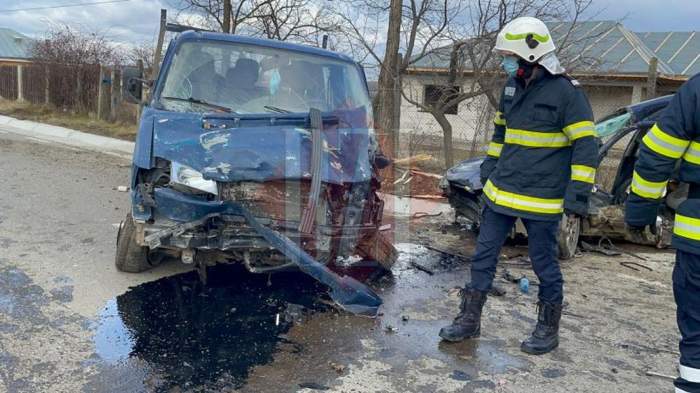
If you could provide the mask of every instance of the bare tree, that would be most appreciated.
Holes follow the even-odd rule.
[[[419,61],[451,37],[451,29],[460,23],[459,18],[464,8],[464,0],[349,0],[334,8],[335,13],[342,23],[340,27],[349,41],[349,46],[353,52],[365,51],[367,56],[355,56],[365,58],[369,66],[377,66],[379,70],[378,94],[375,100],[375,117],[378,128],[389,133],[398,133],[399,125],[394,113],[398,104],[394,93],[401,76],[413,64]],[[384,55],[379,54],[384,44]],[[403,53],[400,61],[399,51]]]
[[[280,40],[317,44],[323,33],[338,30],[323,0],[171,0],[182,13],[194,13],[204,18],[205,27],[234,34],[242,34]]]
[[[402,63],[396,70],[382,66],[381,72],[405,73],[422,65],[433,69],[432,63],[440,63],[441,72],[436,72],[434,85],[438,87],[432,100],[424,101],[423,92],[410,91],[410,86],[403,84],[402,97],[423,111],[430,113],[442,129],[443,137],[443,150],[446,168],[454,164],[452,125],[445,114],[466,100],[486,99],[492,108],[497,107],[498,97],[504,76],[498,71],[493,51],[496,36],[506,23],[519,16],[534,16],[547,21],[556,21],[560,20],[577,21],[590,6],[592,0],[404,0],[402,17],[402,41],[398,46],[405,54]],[[379,65],[383,65],[384,59],[379,57],[376,52],[377,42],[372,40],[374,36],[370,29],[375,25],[367,24],[365,19],[344,17],[348,31]],[[365,2],[368,10],[386,14],[386,8],[376,1],[368,0],[355,0]],[[381,118],[386,114],[379,109],[379,124],[386,124]],[[385,98],[380,95],[378,105],[383,107]],[[380,92],[384,88],[380,72]],[[570,37],[564,45],[572,43]],[[392,50],[398,45],[392,44]]]

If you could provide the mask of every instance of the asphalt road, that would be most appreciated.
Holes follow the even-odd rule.
[[[329,308],[323,301],[323,289],[298,274],[266,276],[251,275],[231,266],[210,271],[211,284],[204,288],[182,264],[167,263],[150,272],[136,275],[117,272],[112,264],[117,224],[126,215],[129,196],[116,188],[128,184],[129,163],[122,159],[29,140],[0,130],[0,392],[194,392],[225,391],[264,392],[541,392],[672,392],[669,380],[645,375],[647,371],[675,375],[677,336],[670,283],[672,253],[642,248],[634,250],[649,259],[642,263],[653,270],[634,270],[618,265],[630,257],[584,256],[564,264],[568,304],[563,318],[561,348],[540,358],[521,354],[518,343],[533,329],[536,285],[525,295],[515,285],[499,280],[507,294],[488,300],[480,339],[450,346],[439,342],[436,331],[451,319],[458,301],[454,288],[467,279],[468,264],[415,245],[421,243],[469,254],[474,239],[457,229],[444,226],[448,218],[426,219],[400,225],[401,258],[392,275],[373,279],[372,284],[385,300],[381,316],[374,320],[351,316]],[[502,266],[537,283],[531,271],[513,259]],[[411,260],[429,268],[433,275],[411,268]],[[513,247],[506,251],[510,256],[526,253],[525,248]],[[357,269],[359,275],[371,276],[373,271]]]

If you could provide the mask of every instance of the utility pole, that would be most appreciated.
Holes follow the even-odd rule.
[[[162,50],[164,42],[164,36],[166,31],[167,17],[167,9],[161,9],[160,16],[160,28],[157,43],[155,50],[154,57],[153,67],[150,79],[155,80],[158,74],[159,70]]]
[[[223,16],[222,31],[225,33],[230,33],[231,31],[231,15],[232,11],[231,0],[224,0],[223,3]]]
[[[394,143],[398,142],[399,125],[395,123],[396,89],[397,77],[396,73],[400,68],[399,62],[400,32],[402,17],[402,0],[391,0],[387,36],[387,43],[378,82],[378,100],[375,114],[377,123],[380,130],[390,136],[390,140]],[[391,147],[391,154],[396,158],[398,151],[398,144]]]
[[[648,72],[646,94],[646,98],[649,99],[656,97],[657,73],[658,64],[658,60],[656,57],[652,57],[649,62],[649,68]]]

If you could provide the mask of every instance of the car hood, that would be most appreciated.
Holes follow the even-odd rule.
[[[170,114],[166,116],[155,116],[153,124],[153,156],[181,163],[202,173],[205,179],[223,182],[250,181],[264,181],[284,179],[311,179],[311,132],[305,121],[289,120],[277,122],[271,117],[253,119],[231,118],[191,114]],[[327,126],[322,133],[324,139],[321,163],[321,181],[337,184],[368,181],[372,176],[371,155],[373,158],[375,144],[373,130],[366,128],[340,128],[336,126]]]
[[[480,169],[481,165],[485,159],[485,157],[477,157],[462,161],[447,170],[445,177],[448,182],[457,184],[462,187],[467,187],[472,190],[480,190],[483,186],[480,179]]]

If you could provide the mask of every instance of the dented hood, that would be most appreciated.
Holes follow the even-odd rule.
[[[224,182],[247,181],[264,181],[286,179],[311,179],[311,132],[303,115],[274,117],[229,117],[200,115],[188,113],[174,115],[170,112],[167,117],[154,117],[153,142],[153,156],[184,164],[202,173],[205,179]],[[325,124],[322,134],[324,139],[321,166],[321,177],[324,182],[337,184],[369,181],[372,176],[371,158],[374,154],[374,140],[373,131],[367,128],[345,128],[337,124],[351,124],[336,119]]]

